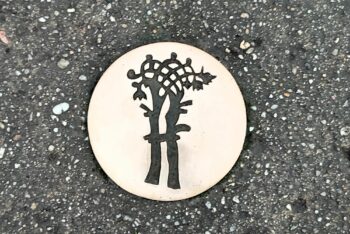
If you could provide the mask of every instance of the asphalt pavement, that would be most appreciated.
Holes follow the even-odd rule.
[[[268,233],[350,233],[350,106],[350,0],[275,1],[271,0],[233,1],[155,1],[151,0],[133,1],[90,0],[82,1],[54,0],[1,0],[0,8],[0,233],[7,233]],[[245,146],[236,165],[222,181],[206,192],[192,199],[174,202],[156,202],[131,195],[112,182],[104,173],[95,159],[89,143],[86,122],[88,104],[94,87],[107,67],[124,53],[142,45],[161,41],[175,41],[193,45],[206,51],[221,61],[234,76],[243,94],[247,106],[248,126]]]

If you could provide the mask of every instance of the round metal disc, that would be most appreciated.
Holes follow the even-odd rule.
[[[105,172],[114,182],[127,191],[136,195],[150,199],[168,201],[184,199],[200,194],[218,183],[232,168],[240,154],[244,141],[246,129],[246,114],[244,102],[240,90],[231,74],[222,64],[209,54],[197,48],[185,44],[170,42],[162,42],[142,46],[123,55],[110,66],[100,79],[92,95],[88,115],[89,138],[96,158]]]

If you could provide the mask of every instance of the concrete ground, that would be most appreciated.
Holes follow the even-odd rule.
[[[0,233],[251,233],[350,233],[350,104],[350,0],[275,1],[271,0],[233,1],[182,1],[178,0],[164,1],[143,0],[137,1],[88,0],[84,1],[56,0],[1,0],[0,6]],[[157,41],[179,41],[196,46],[212,54],[230,70],[241,88],[248,110],[248,133],[244,149],[236,165],[222,181],[204,194],[188,200],[173,202],[156,202],[137,197],[122,190],[105,175],[93,156],[87,136],[86,117],[89,100],[93,89],[105,69],[122,54],[138,46]],[[68,110],[59,115],[54,113],[54,107],[61,103],[68,103]]]

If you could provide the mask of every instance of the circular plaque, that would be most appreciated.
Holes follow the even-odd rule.
[[[136,195],[150,199],[168,201],[185,199],[199,194],[207,190],[220,181],[230,170],[239,156],[244,142],[246,127],[246,115],[244,101],[238,86],[230,73],[222,64],[209,54],[197,48],[185,44],[170,42],[162,42],[142,46],[123,55],[110,66],[100,79],[92,95],[88,115],[89,138],[95,155],[99,163],[108,176],[123,189]]]

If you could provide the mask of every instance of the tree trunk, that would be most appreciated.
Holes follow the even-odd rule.
[[[168,179],[167,183],[168,187],[175,189],[180,189],[179,177],[178,162],[178,146],[176,140],[172,141],[167,141],[167,157],[169,165],[169,170]]]
[[[176,124],[179,118],[180,112],[180,103],[183,95],[175,95],[171,93],[169,95],[170,105],[169,110],[166,115],[167,133],[166,131],[167,137],[167,156],[169,167],[168,181],[167,182],[168,187],[175,189],[180,189],[179,177],[178,162],[178,146],[177,142],[178,138],[176,134]]]
[[[153,110],[149,114],[150,130],[150,134],[148,135],[149,139],[149,143],[151,144],[151,161],[149,170],[145,180],[145,182],[157,185],[159,184],[159,180],[161,168],[161,142],[159,130],[159,118],[162,106],[165,98],[160,97],[158,94],[158,90],[151,90],[153,102]]]
[[[159,184],[159,180],[161,167],[161,149],[160,142],[151,142],[151,162],[149,170],[147,176],[145,180],[146,183],[149,183],[157,185]]]

